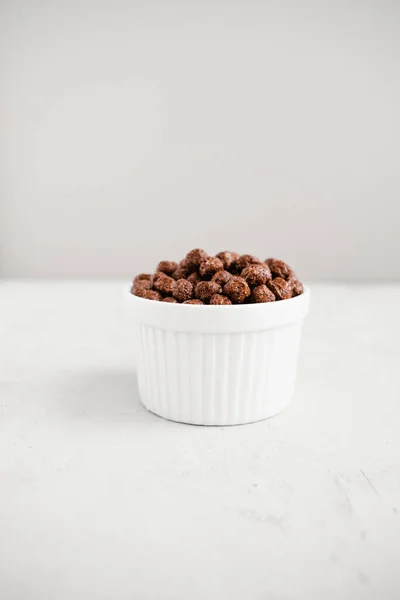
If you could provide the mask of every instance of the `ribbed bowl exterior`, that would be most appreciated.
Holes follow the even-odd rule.
[[[198,425],[229,425],[249,423],[267,418],[278,413],[288,405],[294,391],[297,360],[302,322],[308,307],[308,300],[292,306],[292,310],[285,309],[284,319],[280,314],[278,326],[274,327],[274,309],[270,309],[267,323],[254,312],[255,317],[249,327],[253,331],[237,331],[240,327],[237,322],[249,307],[216,307],[226,311],[232,311],[232,328],[226,323],[219,329],[230,329],[234,331],[208,331],[212,319],[206,311],[213,311],[214,307],[180,306],[175,305],[153,308],[149,304],[161,305],[162,303],[138,299],[141,304],[136,314],[137,362],[137,372],[140,396],[145,407],[150,411],[169,420]],[[152,324],[152,310],[159,313]],[[172,310],[165,319],[161,311],[169,311],[172,306]],[[181,308],[194,311],[178,313]],[[255,326],[259,321],[261,330],[257,331]],[[185,328],[198,330],[185,332]],[[264,313],[257,307],[260,315]],[[243,309],[235,313],[236,308]]]
[[[260,332],[208,334],[193,332],[178,332],[161,329],[137,323],[138,357],[138,380],[141,399],[147,409],[167,419],[186,423],[208,425],[229,425],[247,423],[261,420],[278,413],[288,404],[294,390],[295,375],[300,334],[300,324],[276,330],[269,330]]]

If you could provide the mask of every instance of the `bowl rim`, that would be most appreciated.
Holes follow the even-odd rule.
[[[301,322],[307,314],[310,301],[310,288],[306,285],[302,294],[290,299],[266,303],[260,303],[236,305],[195,305],[163,302],[145,299],[132,295],[136,322],[153,327],[174,331],[208,333],[236,333],[250,331],[261,331],[269,329],[282,327]]]

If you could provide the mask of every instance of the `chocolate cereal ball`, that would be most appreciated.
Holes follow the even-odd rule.
[[[236,304],[242,304],[250,295],[251,291],[247,283],[244,279],[238,277],[234,277],[224,286],[223,291],[224,295],[228,296],[231,301]]]
[[[135,283],[139,281],[148,280],[150,281],[152,279],[153,275],[144,273],[138,275],[134,278],[133,283]]]
[[[264,285],[259,285],[254,288],[251,295],[251,302],[256,303],[262,303],[271,302],[275,301],[275,295],[267,286],[263,284]]]
[[[165,297],[162,301],[162,302],[173,303],[178,303],[178,302],[175,298],[168,296],[169,297]]]
[[[249,285],[254,286],[265,284],[267,280],[271,280],[272,278],[271,272],[268,266],[264,264],[252,264],[242,270],[241,275],[247,282]]]
[[[152,286],[153,286],[155,282],[156,282],[158,278],[165,275],[166,274],[159,271],[156,271],[151,277],[150,281],[151,281]]]
[[[161,273],[154,282],[154,289],[168,296],[173,295],[173,291],[175,286],[175,280],[171,277],[163,273]]]
[[[220,259],[216,257],[207,257],[200,262],[199,272],[202,277],[211,278],[216,272],[224,269],[224,265]]]
[[[205,304],[200,300],[198,299],[190,299],[192,300],[188,300],[184,302],[182,303],[184,304],[201,305]]]
[[[270,258],[265,259],[264,263],[268,264],[269,267],[274,261],[280,260],[279,259],[272,257]]]
[[[288,299],[292,297],[292,289],[291,284],[280,277],[276,277],[271,281],[268,282],[268,287],[274,294],[277,300],[283,300]]]
[[[216,272],[213,276],[211,280],[214,281],[220,285],[223,286],[232,278],[232,274],[225,270],[221,270],[221,271]]]
[[[239,272],[240,272],[245,268],[252,264],[261,264],[262,262],[261,260],[254,256],[247,254],[240,256],[236,262],[236,266]]]
[[[200,264],[203,259],[207,258],[207,255],[205,251],[201,249],[194,249],[189,252],[186,257],[187,265],[188,267],[194,269],[192,270],[197,270],[200,265]]]
[[[150,300],[160,301],[162,300],[162,296],[159,292],[152,290],[146,290],[141,297]]]
[[[218,258],[222,261],[225,270],[229,270],[234,263],[238,260],[239,256],[238,254],[234,252],[224,251],[219,253],[215,256]]]
[[[196,285],[195,290],[195,294],[196,298],[201,300],[207,303],[214,294],[221,294],[222,290],[221,286],[215,282],[211,281],[201,281]]]
[[[187,263],[186,258],[179,263],[179,264],[176,270],[173,272],[172,276],[175,280],[182,279],[186,278],[191,272],[191,271]]]
[[[137,280],[133,285],[131,289],[131,293],[137,296],[142,297],[143,297],[144,292],[151,290],[152,286],[150,281],[148,280]]]
[[[218,294],[214,294],[210,299],[210,305],[231,305],[232,303],[230,299],[223,295]]]
[[[201,281],[201,277],[200,276],[197,272],[193,272],[187,277],[187,281],[189,281],[194,287]]]
[[[304,288],[302,283],[298,280],[296,276],[291,277],[291,275],[288,280],[288,283],[291,285],[292,289],[292,293],[293,297],[300,295],[304,292]]]
[[[171,276],[178,267],[178,263],[173,261],[162,261],[158,264],[157,271],[162,272],[166,274]]]
[[[179,279],[175,284],[173,292],[173,297],[179,302],[184,302],[193,298],[193,285],[188,280],[184,279]]]
[[[292,273],[292,269],[284,261],[272,258],[265,261],[268,265],[272,273],[273,277],[278,277],[287,280]]]

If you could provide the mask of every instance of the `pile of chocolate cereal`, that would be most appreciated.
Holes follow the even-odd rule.
[[[179,263],[171,261],[160,261],[155,274],[139,274],[133,281],[131,293],[142,298],[170,303],[224,305],[273,302],[288,299],[303,294],[303,285],[297,278],[294,272],[284,261],[274,258],[269,258],[263,261],[249,254],[241,255],[234,252],[223,251],[214,256],[209,256],[202,249],[194,249]]]

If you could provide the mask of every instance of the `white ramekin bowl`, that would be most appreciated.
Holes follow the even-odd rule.
[[[198,425],[231,425],[249,423],[267,418],[280,412],[288,405],[294,390],[297,360],[302,323],[308,311],[310,292],[306,287],[304,293],[292,299],[270,303],[226,306],[213,306],[189,305],[159,302],[132,296],[135,315],[137,346],[137,372],[140,396],[145,407],[150,411],[169,420]]]

